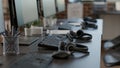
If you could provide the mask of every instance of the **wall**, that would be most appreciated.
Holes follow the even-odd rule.
[[[105,0],[111,2],[120,1],[120,0]]]
[[[56,14],[56,16],[58,19],[67,18],[67,8],[68,0],[65,0],[65,8],[66,10],[62,12]]]
[[[119,15],[115,14],[109,14],[105,15],[102,15],[99,17],[103,18],[104,22],[103,27],[103,40],[107,40],[115,38],[116,36],[120,35],[120,13]]]

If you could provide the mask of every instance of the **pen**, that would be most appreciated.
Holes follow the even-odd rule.
[[[20,33],[20,32],[18,32],[13,36],[16,37],[21,34]]]
[[[14,36],[14,26],[12,26],[11,32],[11,36]]]

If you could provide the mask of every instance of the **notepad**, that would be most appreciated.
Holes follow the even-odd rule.
[[[19,45],[25,46],[29,46],[30,45],[39,39],[38,37],[19,37]]]
[[[70,32],[70,30],[50,30],[50,34],[66,34]]]

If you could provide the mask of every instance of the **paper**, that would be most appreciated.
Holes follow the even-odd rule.
[[[43,34],[43,27],[37,27],[33,26],[35,27],[31,27],[31,33],[32,35],[37,34]]]
[[[79,2],[80,3],[72,3],[68,4],[68,8],[67,6],[68,10],[67,8],[68,13],[67,11],[68,15],[67,13],[69,19],[70,18],[83,18],[83,4]]]
[[[70,30],[50,30],[50,34],[66,34],[70,32]]]

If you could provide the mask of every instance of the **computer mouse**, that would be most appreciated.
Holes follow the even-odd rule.
[[[60,51],[53,53],[52,57],[56,59],[66,59],[72,54],[70,52],[64,51]]]

